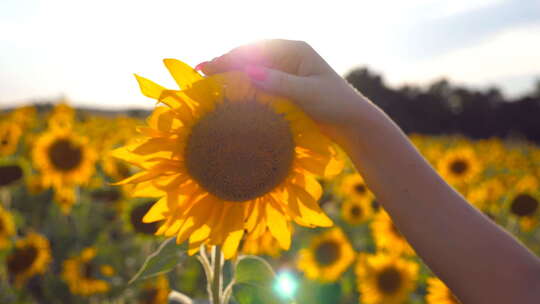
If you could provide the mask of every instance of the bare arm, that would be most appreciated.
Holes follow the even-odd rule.
[[[529,250],[471,206],[439,176],[418,152],[395,123],[371,102],[352,88],[306,43],[282,40],[271,40],[239,48],[202,66],[202,70],[208,74],[234,69],[244,69],[256,85],[265,90],[291,98],[311,116],[325,133],[343,147],[365,179],[368,185],[421,258],[452,290],[463,303],[538,303],[540,299],[540,261]]]

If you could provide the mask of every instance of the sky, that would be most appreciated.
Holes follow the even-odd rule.
[[[177,58],[193,66],[222,54],[239,45],[263,39],[280,38],[307,41],[342,75],[355,68],[365,66],[382,75],[389,85],[417,84],[425,85],[444,77],[454,83],[480,88],[496,85],[508,96],[516,97],[531,89],[540,76],[540,0],[462,0],[444,1],[428,0],[330,1],[280,0],[266,1],[104,0],[81,1],[75,0],[0,0],[0,109],[28,103],[36,100],[66,98],[76,106],[111,108],[151,108],[155,103],[140,94],[133,72],[171,88],[176,86],[162,63],[162,58]]]

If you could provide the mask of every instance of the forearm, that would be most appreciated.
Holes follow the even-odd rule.
[[[527,303],[516,298],[516,292],[523,294],[539,288],[540,267],[537,258],[512,237],[471,206],[436,173],[412,145],[408,139],[392,121],[374,105],[364,99],[358,102],[357,119],[341,129],[340,144],[346,151],[379,201],[391,216],[396,225],[431,269],[466,303]]]

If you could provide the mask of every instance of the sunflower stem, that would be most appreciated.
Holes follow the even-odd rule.
[[[213,246],[213,270],[212,281],[211,304],[221,304],[221,297],[222,287],[221,281],[222,273],[221,275],[222,267],[222,263],[221,259],[222,257],[221,250],[220,246]]]

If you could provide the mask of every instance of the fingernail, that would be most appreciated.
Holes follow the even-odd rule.
[[[250,65],[244,68],[247,75],[253,80],[258,81],[262,81],[266,80],[268,76],[268,70],[259,66]]]
[[[201,70],[205,67],[204,66],[208,64],[208,61],[203,61],[205,62],[199,63],[199,64],[195,66],[195,70],[198,71],[203,71]]]

